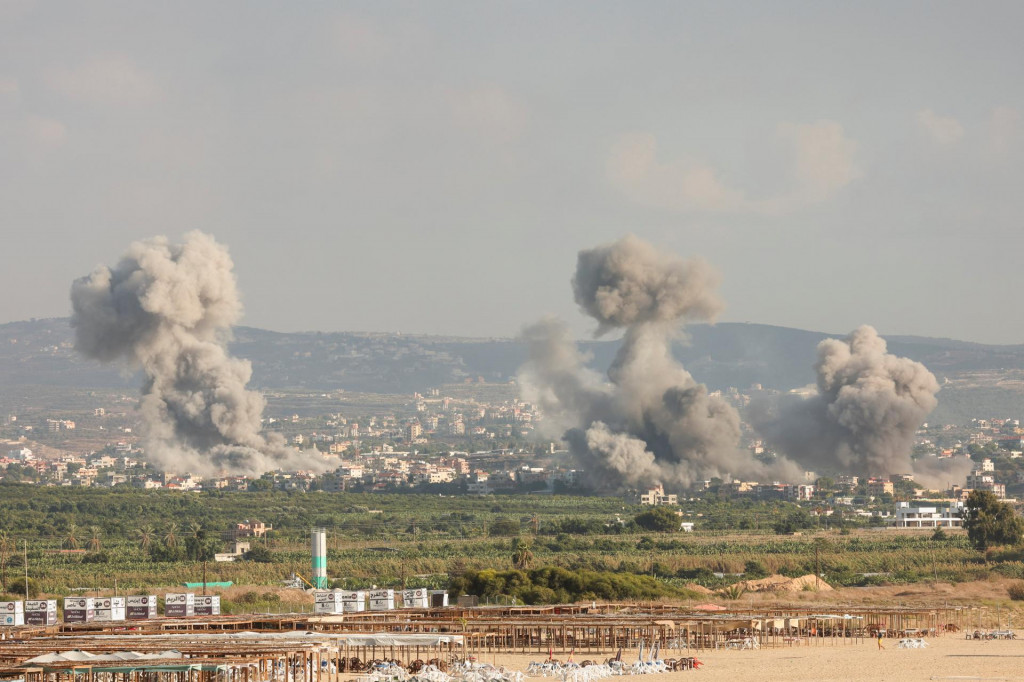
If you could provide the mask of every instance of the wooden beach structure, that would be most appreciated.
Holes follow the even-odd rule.
[[[665,656],[717,648],[759,649],[789,646],[841,646],[859,643],[880,633],[886,637],[930,637],[967,629],[980,620],[977,612],[954,607],[760,605],[726,602],[720,605],[688,605],[653,603],[601,603],[543,606],[497,606],[414,609],[330,615],[294,614],[229,616],[7,628],[0,632],[0,681],[47,682],[337,682],[340,675],[352,670],[353,661],[397,660],[406,665],[413,661],[450,661],[501,653],[515,653],[602,659],[621,651],[657,648]]]
[[[351,669],[349,663],[352,659],[413,660],[423,657],[446,660],[465,656],[464,639],[458,636],[373,634],[355,635],[301,631],[225,632],[192,630],[179,633],[142,633],[116,632],[101,634],[61,633],[0,642],[0,680],[22,679],[26,682],[336,682]]]

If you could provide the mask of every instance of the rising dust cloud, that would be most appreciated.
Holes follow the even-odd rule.
[[[971,466],[970,459],[911,458],[915,433],[937,405],[938,381],[922,363],[888,353],[886,343],[872,327],[864,325],[843,339],[825,339],[818,347],[816,395],[783,405],[773,414],[753,411],[751,421],[767,442],[805,467],[820,470],[881,476],[913,473],[916,480],[928,487],[962,483]]]
[[[828,339],[819,345],[817,393],[810,399],[791,401],[774,411],[752,410],[752,423],[780,456],[767,464],[740,447],[741,427],[738,411],[699,384],[672,355],[671,344],[688,321],[713,321],[723,307],[717,293],[718,274],[702,260],[688,261],[663,253],[634,236],[580,252],[572,285],[576,304],[597,322],[596,337],[619,329],[624,332],[622,344],[605,377],[589,369],[564,323],[549,317],[523,330],[530,356],[518,374],[524,397],[537,403],[555,434],[565,438],[571,453],[596,489],[613,490],[659,483],[685,487],[712,477],[789,481],[804,480],[804,471],[889,475],[913,472],[920,483],[935,487],[963,481],[971,462],[965,458],[956,460],[931,457],[911,460],[915,432],[937,404],[938,381],[922,364],[887,353],[886,344],[872,327],[862,326],[844,340]]]
[[[338,464],[317,454],[308,455],[288,446],[279,433],[261,434],[261,416],[266,403],[259,393],[245,389],[252,373],[249,361],[229,356],[226,346],[232,326],[238,321],[242,310],[228,250],[205,233],[190,232],[182,244],[172,244],[164,237],[133,243],[115,268],[100,266],[92,274],[74,281],[71,292],[76,349],[86,357],[106,362],[121,361],[145,373],[140,409],[144,421],[146,458],[161,470],[174,473],[257,475],[275,469],[324,471]]]
[[[547,421],[563,433],[574,459],[583,467],[592,487],[609,490],[653,484],[688,486],[704,478],[729,476],[794,480],[800,476],[798,468],[785,460],[767,466],[739,447],[741,417],[731,405],[709,394],[672,356],[671,343],[687,321],[712,321],[724,306],[717,295],[718,275],[708,264],[663,254],[633,235],[613,243],[580,252],[572,285],[576,303],[598,323],[596,335],[624,329],[623,342],[605,378],[587,368],[564,323],[549,317],[525,329],[523,335],[529,349],[529,361],[520,369],[519,381],[525,397],[539,404]]]

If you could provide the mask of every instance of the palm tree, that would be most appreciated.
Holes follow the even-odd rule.
[[[77,524],[71,523],[68,527],[65,539],[65,544],[71,549],[77,549],[79,545]]]
[[[99,526],[94,525],[89,527],[90,533],[90,538],[88,544],[89,549],[94,552],[101,550],[101,543],[100,536],[102,535],[102,531]]]
[[[6,567],[8,559],[15,548],[15,542],[7,530],[0,530],[0,585],[5,592],[7,588],[6,581]]]
[[[177,546],[178,539],[177,532],[177,526],[174,522],[170,522],[166,525],[163,539],[165,544],[169,549]]]
[[[206,531],[199,522],[194,521],[189,523],[190,538],[186,545],[191,545],[191,547],[187,547],[192,555],[193,559],[198,561],[201,553],[203,542],[206,537]]]
[[[722,590],[722,594],[726,599],[733,600],[739,600],[746,591],[743,587],[734,584],[729,586]]]
[[[150,525],[146,525],[136,530],[136,532],[139,538],[139,545],[141,550],[144,551],[148,550],[152,543],[155,533],[155,529]]]
[[[524,541],[519,541],[516,546],[515,550],[512,557],[513,564],[516,569],[523,570],[528,570],[532,565],[534,558],[528,544]]]

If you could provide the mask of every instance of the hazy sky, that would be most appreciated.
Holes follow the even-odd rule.
[[[578,250],[633,232],[667,250],[704,257],[719,269],[727,308],[723,318],[844,333],[865,322],[888,334],[923,334],[999,343],[1024,343],[1024,318],[1018,298],[1024,287],[1024,3],[1018,2],[458,2],[1,2],[0,7],[0,209],[3,223],[0,321],[68,315],[70,282],[102,263],[114,263],[132,240],[200,228],[230,246],[246,308],[244,323],[279,330],[368,330],[508,336],[547,312],[565,316],[581,336],[593,329],[572,303],[569,283]]]

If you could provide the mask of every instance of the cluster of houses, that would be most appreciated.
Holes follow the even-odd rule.
[[[38,483],[63,486],[104,487],[128,485],[144,489],[244,491],[262,487],[283,490],[341,492],[354,489],[379,492],[404,489],[426,484],[459,484],[468,494],[483,495],[515,490],[552,491],[559,487],[570,488],[578,484],[582,472],[575,469],[533,466],[525,461],[532,456],[501,450],[478,453],[456,452],[428,459],[416,452],[397,451],[391,446],[380,446],[366,455],[353,455],[341,460],[340,466],[324,475],[306,471],[266,473],[256,484],[252,478],[241,476],[204,477],[192,474],[174,474],[155,471],[139,458],[123,455],[96,454],[86,457],[68,455],[53,459],[37,458],[30,448],[19,446],[0,459],[0,479],[10,463],[35,470]],[[127,445],[124,452],[134,452]]]
[[[290,436],[291,443],[298,447],[313,447],[335,455],[379,449],[381,444],[372,445],[364,441],[371,440],[403,445],[408,448],[429,443],[435,437],[470,437],[490,439],[529,436],[539,415],[534,405],[517,399],[499,404],[484,404],[458,402],[432,391],[431,395],[414,394],[416,414],[400,418],[394,415],[372,416],[351,420],[339,415],[333,415],[324,426],[310,433],[295,433]],[[298,424],[302,421],[297,414],[287,419],[270,418],[267,425]]]
[[[76,455],[64,455],[53,459],[37,457],[31,448],[21,445],[9,450],[6,455],[0,458],[0,469],[5,471],[12,465],[17,465],[23,469],[30,469],[36,473],[36,477],[41,481],[58,485],[93,486],[104,486],[109,487],[130,482],[131,471],[142,466],[139,460],[128,455],[133,449],[126,443],[119,443],[115,450],[115,455],[99,453],[85,457]]]
[[[553,492],[580,486],[583,471],[553,464],[541,466],[533,454],[485,444],[491,450],[424,456],[417,445],[430,443],[432,438],[463,434],[468,440],[452,447],[478,447],[481,443],[468,443],[470,437],[494,438],[529,434],[542,416],[535,405],[517,399],[494,405],[453,400],[432,389],[427,395],[414,394],[414,412],[347,419],[338,414],[316,419],[317,430],[310,430],[311,420],[298,417],[268,418],[267,425],[283,431],[294,445],[340,458],[341,465],[325,475],[306,471],[270,473],[255,481],[247,477],[179,475],[156,472],[144,462],[127,425],[120,429],[122,440],[93,455],[36,456],[25,440],[15,443],[0,460],[0,480],[11,471],[46,485],[105,487],[128,485],[148,489],[165,489],[185,491],[275,489],[301,491],[388,491],[427,485],[447,485],[466,494],[483,495],[506,491]],[[874,479],[842,474],[823,487],[821,480],[811,473],[805,482],[706,481],[687,493],[699,496],[709,491],[725,497],[804,502],[827,500],[830,505],[852,505],[854,501],[909,500],[925,493],[899,484],[913,479],[909,474]],[[1013,460],[1024,452],[1024,433],[1017,419],[973,419],[968,428],[953,430],[955,437],[935,435],[952,426],[920,431],[917,446],[933,448],[935,455],[961,458],[983,446]],[[977,462],[964,484],[942,492],[951,501],[963,500],[973,490],[986,490],[1005,500],[1007,484],[1024,483],[1024,470],[1014,475],[1014,468],[997,470],[991,458]],[[637,503],[652,505],[676,504],[676,496],[659,487],[636,494]],[[63,418],[46,418],[45,431],[75,434],[76,422]],[[767,454],[765,443],[756,439],[748,442],[755,455]],[[723,396],[741,402],[744,394],[733,390]],[[77,426],[79,432],[88,427],[90,417],[84,416]],[[96,408],[92,417],[107,418],[103,408]],[[8,416],[8,424],[18,423],[15,416]]]

